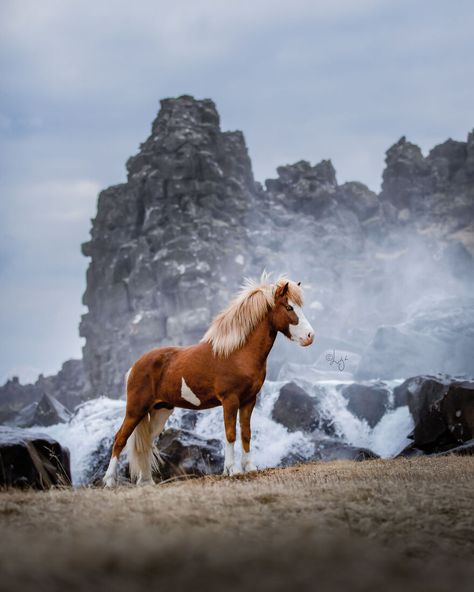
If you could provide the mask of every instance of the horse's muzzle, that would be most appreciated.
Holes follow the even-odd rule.
[[[300,345],[304,347],[306,347],[310,345],[314,342],[314,332],[311,333],[310,333],[304,338],[300,338]]]

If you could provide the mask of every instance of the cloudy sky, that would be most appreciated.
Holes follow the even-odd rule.
[[[273,176],[277,166],[304,158],[314,163],[331,157],[340,182],[357,179],[379,190],[385,150],[403,134],[426,150],[450,137],[463,140],[474,125],[474,11],[472,0],[293,0],[289,3],[276,0],[126,0],[0,0],[0,336],[0,380],[17,373],[24,380],[57,370],[65,359],[80,356],[79,322],[87,261],[80,253],[80,243],[87,240],[99,189],[125,180],[124,162],[147,136],[161,98],[188,94],[216,101],[223,129],[243,129],[258,181]]]

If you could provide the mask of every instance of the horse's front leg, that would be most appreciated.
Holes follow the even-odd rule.
[[[256,397],[254,399],[240,407],[239,412],[241,433],[242,447],[241,467],[243,472],[248,472],[257,470],[256,466],[252,462],[250,449],[251,431],[251,417],[256,401]]]
[[[234,454],[234,450],[236,438],[236,425],[237,415],[239,408],[239,398],[232,396],[230,397],[226,397],[222,402],[224,414],[224,418],[226,441],[224,468],[223,474],[232,476],[241,472],[235,464]]]

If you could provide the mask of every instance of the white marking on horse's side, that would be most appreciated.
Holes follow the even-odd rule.
[[[181,393],[181,397],[190,403],[196,406],[202,405],[201,404],[201,402],[194,392],[190,389],[185,380],[183,376],[182,378]]]
[[[290,300],[289,303],[293,308],[295,312],[298,317],[299,321],[297,325],[289,324],[289,331],[291,336],[291,340],[303,344],[312,336],[314,336],[314,331],[311,325],[305,316],[301,308],[292,302]]]
[[[103,480],[105,487],[110,488],[116,486],[116,478],[118,461],[118,457],[112,457],[109,464],[108,468],[104,476]]]

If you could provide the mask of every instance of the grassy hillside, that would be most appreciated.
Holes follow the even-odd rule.
[[[232,478],[208,477],[139,488],[124,486],[110,492],[99,489],[56,490],[48,492],[0,492],[1,538],[0,542],[1,590],[121,590],[129,592],[136,589],[212,591],[255,590],[382,590],[468,590],[474,580],[474,457],[450,457],[384,461],[315,463]]]

